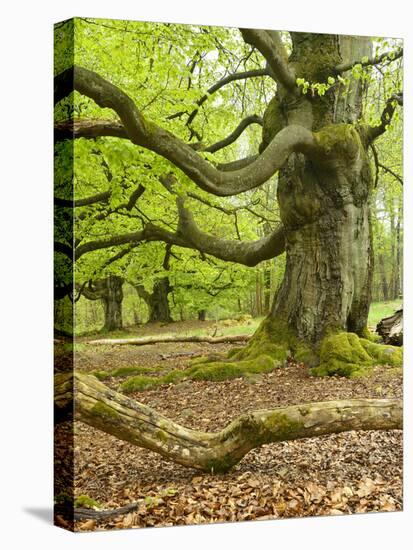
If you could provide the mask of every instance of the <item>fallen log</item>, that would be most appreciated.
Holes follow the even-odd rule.
[[[198,357],[204,355],[204,351],[196,351],[194,352],[183,352],[165,353],[161,353],[160,356],[162,360],[175,359],[173,358],[184,357],[193,358]]]
[[[86,520],[91,519],[99,521],[99,520],[112,518],[129,513],[138,509],[142,505],[142,501],[138,501],[140,502],[133,503],[120,507],[116,509],[96,510],[85,508],[74,508],[73,515],[75,520]]]
[[[402,401],[398,399],[356,399],[309,403],[268,410],[259,410],[243,414],[217,433],[209,433],[186,428],[167,418],[151,408],[109,388],[92,376],[77,372],[55,375],[55,407],[63,411],[72,409],[74,394],[74,410],[76,419],[125,441],[158,453],[171,461],[206,472],[216,473],[225,472],[240,461],[250,450],[267,443],[311,437],[353,430],[389,430],[402,428]]]
[[[401,308],[392,315],[388,317],[384,318],[377,324],[376,331],[383,339],[383,342],[386,344],[401,346],[403,345],[403,308]]]
[[[185,335],[150,337],[116,339],[99,339],[86,341],[88,344],[99,345],[135,345],[139,346],[159,343],[196,342],[213,344],[222,343],[240,342],[247,341],[251,338],[251,335],[232,335],[215,337],[207,336],[194,336],[196,335],[188,336]]]

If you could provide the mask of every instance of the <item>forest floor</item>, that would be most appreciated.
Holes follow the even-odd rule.
[[[87,530],[176,525],[246,520],[402,510],[402,432],[398,430],[383,432],[351,432],[302,440],[265,445],[248,453],[231,472],[221,475],[204,474],[168,461],[153,452],[136,447],[81,423],[75,423],[75,494],[92,497],[104,508],[116,508],[137,500],[140,504],[136,511],[114,519],[78,521],[76,529]],[[151,390],[135,392],[129,396],[154,408],[171,419],[188,427],[205,431],[219,430],[243,412],[306,402],[345,398],[378,398],[402,396],[402,376],[380,367],[375,368],[371,376],[357,379],[311,377],[303,365],[290,363],[270,373],[218,382],[185,380],[177,384],[162,385]],[[107,347],[80,344],[76,354],[76,368],[84,372],[135,366],[154,367],[154,377],[159,372],[188,367],[192,358],[186,353],[205,354],[225,352],[234,346],[227,344],[183,343],[165,343],[156,345]],[[162,332],[197,330],[202,324],[202,330],[213,331],[215,324],[193,323],[146,327],[137,337]],[[104,383],[116,390],[125,377],[106,379]],[[62,429],[70,430],[70,426],[62,425]]]

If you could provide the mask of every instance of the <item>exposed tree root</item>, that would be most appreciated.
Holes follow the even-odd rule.
[[[402,367],[403,356],[401,347],[389,346],[376,343],[352,333],[344,332],[340,332],[326,337],[321,341],[320,348],[320,364],[310,372],[317,376],[333,375],[335,374],[343,376],[351,377],[364,375],[369,373],[374,366],[379,365],[387,365],[393,367]]]
[[[271,410],[259,410],[241,415],[220,432],[210,433],[188,429],[168,419],[149,407],[108,388],[94,377],[79,373],[67,373],[55,375],[55,407],[68,412],[73,406],[73,394],[75,418],[118,438],[159,453],[166,458],[182,465],[208,472],[225,472],[240,461],[244,455],[252,449],[267,443],[311,437],[352,430],[386,430],[402,428],[402,401],[397,399],[373,400],[369,399],[329,401],[290,406]]]

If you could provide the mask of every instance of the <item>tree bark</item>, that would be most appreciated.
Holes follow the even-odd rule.
[[[100,299],[103,303],[105,320],[103,330],[106,331],[120,330],[123,326],[122,317],[123,285],[124,281],[120,276],[111,275],[102,279],[98,279],[94,281],[90,281],[88,285],[82,285],[81,292],[88,300],[96,300]]]
[[[119,330],[123,328],[122,315],[122,311],[123,289],[122,291],[123,280],[121,277],[111,276],[106,279],[106,288],[102,298],[105,315],[105,320],[104,331],[110,331]]]
[[[172,290],[169,279],[168,277],[164,277],[155,282],[152,294],[148,305],[150,310],[149,322],[163,322],[168,323],[172,322],[172,317],[170,311],[168,296]]]
[[[377,324],[376,332],[382,337],[385,344],[387,344],[399,346],[403,345],[403,308],[399,309],[392,315],[383,319]]]
[[[168,296],[172,290],[168,277],[167,276],[157,280],[154,284],[152,293],[148,292],[141,284],[134,286],[139,296],[144,300],[148,307],[149,312],[148,323],[159,322],[169,323],[173,321],[170,311]]]
[[[243,458],[250,450],[268,443],[312,437],[353,430],[389,430],[402,428],[402,401],[397,399],[375,399],[343,400],[303,404],[268,410],[262,410],[245,413],[234,420],[218,433],[207,433],[186,428],[165,417],[149,407],[108,388],[94,377],[77,372],[55,375],[55,407],[62,411],[70,411],[73,407],[73,394],[75,418],[118,438],[158,453],[174,462],[203,471],[215,473],[226,472]]]
[[[381,253],[378,258],[379,259],[380,275],[381,279],[382,299],[386,302],[389,298],[389,289],[387,280],[386,275],[384,256],[384,255],[385,254]]]
[[[318,342],[329,330],[344,330],[362,334],[366,327],[371,294],[371,285],[373,261],[369,203],[369,197],[373,187],[372,176],[366,150],[367,144],[362,128],[353,124],[361,116],[361,94],[363,90],[361,82],[352,82],[351,95],[344,95],[340,85],[332,86],[324,96],[303,94],[291,104],[281,88],[268,105],[264,118],[262,151],[277,132],[288,124],[298,124],[315,131],[318,153],[311,155],[292,154],[279,173],[278,200],[285,234],[286,250],[286,268],[283,281],[272,306],[271,317],[284,319],[296,332],[298,336],[311,342]],[[290,62],[298,74],[310,82],[325,82],[336,65],[370,55],[370,44],[365,38],[299,33],[292,33],[293,49]]]
[[[240,342],[249,340],[251,336],[246,334],[244,335],[232,335],[216,337],[204,336],[187,336],[183,335],[171,336],[147,337],[137,338],[111,339],[100,339],[87,341],[89,344],[98,345],[146,345],[158,343],[181,342],[201,342],[214,344],[219,343]]]

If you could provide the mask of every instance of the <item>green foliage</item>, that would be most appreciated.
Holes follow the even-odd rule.
[[[198,110],[189,130],[186,115],[168,118],[179,112],[191,113],[209,88],[225,75],[262,66],[262,55],[244,43],[237,29],[143,22],[126,22],[101,19],[75,18],[56,29],[55,69],[57,74],[74,62],[98,73],[120,87],[134,100],[144,115],[187,142],[195,143],[197,133],[207,145],[222,139],[248,114],[263,114],[267,108],[278,109],[273,101],[275,85],[271,78],[245,80],[239,85],[226,86],[208,98]],[[176,231],[178,224],[176,197],[160,183],[159,176],[172,171],[178,179],[180,192],[186,194],[189,208],[201,230],[217,237],[236,240],[255,240],[269,233],[279,222],[276,177],[258,189],[235,197],[212,197],[198,188],[166,160],[152,152],[119,138],[104,137],[91,140],[75,140],[73,150],[69,141],[57,143],[55,153],[55,175],[56,195],[71,200],[73,180],[75,200],[106,191],[112,192],[108,201],[75,209],[75,236],[81,241],[139,231],[149,222],[167,231]],[[81,283],[111,274],[119,275],[132,284],[142,284],[149,293],[162,277],[168,276],[173,290],[168,299],[174,320],[196,318],[199,311],[206,310],[208,319],[231,318],[244,311],[257,315],[266,314],[258,295],[274,296],[284,272],[284,258],[264,262],[254,269],[224,262],[188,249],[174,246],[169,269],[164,269],[165,244],[157,242],[142,242],[122,258],[112,262],[115,255],[127,247],[115,247],[86,254],[75,264],[75,282]],[[399,241],[403,236],[401,204],[402,190],[394,176],[380,168],[378,183],[374,196],[372,221],[376,256],[383,257],[383,266],[376,261],[374,277],[374,298],[383,299],[382,270],[395,298],[401,289],[397,284],[395,271],[403,262],[397,255],[396,230],[399,222]],[[368,59],[363,59],[343,76],[321,71],[312,82],[298,74],[297,85],[309,98],[351,92],[351,86],[358,80],[367,83],[363,123],[379,124],[385,98],[400,89],[402,80],[401,60],[380,67],[380,71],[365,65]],[[377,143],[379,161],[401,176],[402,112],[397,109],[387,133]],[[76,92],[56,107],[56,121],[71,117],[117,119],[112,109],[101,109],[91,100]],[[255,124],[250,126],[234,144],[215,153],[200,153],[213,163],[227,162],[256,152],[261,140],[261,129]],[[97,330],[102,326],[103,304],[81,298],[75,305],[76,334]],[[131,287],[125,285],[124,314],[126,326],[145,322],[149,316],[147,306]],[[67,244],[73,242],[69,230],[73,220],[63,209],[57,209],[59,240],[67,236]],[[56,254],[56,276],[59,281],[70,282],[72,265],[66,257]],[[71,325],[71,304],[66,300],[56,307],[59,328],[66,329]],[[396,39],[374,39],[374,56],[401,44]],[[131,211],[122,208],[138,185],[144,185],[145,191]],[[296,348],[296,355],[306,362],[312,362],[312,350]],[[284,358],[285,348],[265,349],[271,356]],[[269,270],[271,274],[268,288],[262,283]],[[287,49],[291,49],[287,33],[283,33]],[[76,48],[71,37],[74,31]]]

